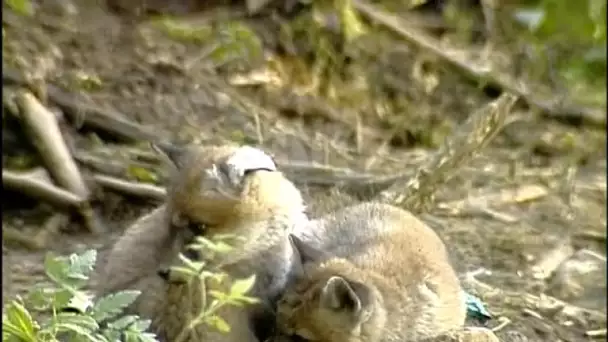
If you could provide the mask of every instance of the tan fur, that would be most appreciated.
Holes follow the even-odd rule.
[[[313,222],[321,228],[308,235],[304,230],[299,234],[303,241],[314,250],[323,250],[328,258],[306,264],[300,278],[286,290],[278,305],[277,318],[279,329],[286,335],[297,335],[311,341],[326,342],[370,342],[415,341],[439,335],[463,327],[466,311],[458,278],[451,266],[444,245],[435,232],[408,212],[388,205],[368,203],[354,206]],[[336,309],[328,298],[344,304],[343,308]]]
[[[242,242],[233,245],[234,249],[213,264],[229,274],[230,278],[243,278],[255,273],[257,280],[251,295],[259,297],[264,301],[276,295],[283,287],[289,273],[292,252],[287,237],[293,226],[301,221],[305,222],[304,208],[300,192],[278,171],[259,170],[242,177],[237,185],[227,182],[223,172],[218,171],[218,167],[226,164],[229,159],[242,149],[237,146],[191,147],[171,158],[177,166],[168,190],[168,198],[165,204],[139,220],[128,229],[112,250],[101,283],[101,294],[121,289],[132,288],[142,290],[142,295],[131,310],[153,320],[153,328],[163,341],[174,341],[200,308],[200,287],[183,284],[169,284],[156,274],[159,268],[176,264],[178,255],[193,238],[191,227],[199,225],[205,229],[199,233],[210,239],[217,234],[234,234],[243,238]],[[218,314],[232,326],[230,333],[221,334],[203,324],[190,332],[182,341],[227,341],[256,341],[250,323],[253,315],[262,310],[262,306],[252,306],[247,308],[225,307]]]

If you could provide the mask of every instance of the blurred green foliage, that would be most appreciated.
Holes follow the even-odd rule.
[[[561,77],[567,82],[587,83],[593,86],[601,86],[601,92],[605,93],[606,80],[606,0],[585,0],[581,1],[559,0],[528,0],[517,7],[513,14],[514,19],[525,26],[528,30],[531,38],[530,43],[535,44],[539,50],[550,49],[555,57],[556,66]]]

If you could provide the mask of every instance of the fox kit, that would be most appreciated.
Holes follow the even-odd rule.
[[[154,329],[162,341],[174,341],[200,309],[200,287],[195,284],[172,282],[165,266],[176,265],[178,255],[197,234],[209,238],[222,234],[232,234],[243,238],[232,244],[233,249],[211,265],[225,272],[233,279],[256,275],[256,283],[249,295],[261,298],[261,305],[242,307],[227,306],[217,312],[231,327],[230,332],[223,334],[204,324],[179,337],[184,342],[193,341],[256,341],[267,333],[258,329],[270,314],[264,311],[264,304],[279,294],[288,278],[293,251],[287,236],[299,222],[307,222],[302,198],[297,188],[278,171],[271,157],[258,149],[246,146],[198,147],[191,146],[164,151],[175,166],[167,197],[166,203],[131,226],[116,244],[109,257],[101,285],[101,294],[123,289],[138,289],[143,293],[130,310],[152,319]]]
[[[297,232],[289,238],[300,262],[293,263],[297,270],[295,277],[288,285],[278,304],[277,313],[277,325],[282,337],[277,337],[277,341],[290,338],[294,341],[344,342],[378,342],[417,341],[433,337],[449,331],[461,329],[464,324],[466,312],[462,291],[456,274],[449,262],[445,246],[433,230],[406,211],[384,204],[367,203],[353,206],[312,222],[319,229]]]

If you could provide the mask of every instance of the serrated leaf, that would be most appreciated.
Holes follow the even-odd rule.
[[[71,290],[65,289],[59,289],[53,292],[48,292],[51,297],[52,304],[57,308],[63,308],[68,307],[70,302],[72,299],[74,295]]]
[[[80,328],[76,330],[71,330],[80,334],[84,334],[84,332],[90,333],[100,328],[96,320],[92,317],[80,314],[62,312],[55,316],[55,322],[58,326],[61,325],[65,325],[70,328],[73,325],[79,326]]]
[[[234,281],[231,287],[230,291],[230,295],[233,296],[241,296],[245,294],[251,290],[255,283],[256,279],[256,275],[254,274],[250,276],[250,277],[242,279],[238,279]]]
[[[205,323],[215,328],[221,332],[226,333],[230,332],[231,328],[227,322],[222,318],[216,315],[213,315],[206,318],[205,319]]]
[[[94,249],[90,249],[79,255],[77,254],[71,254],[69,258],[68,277],[79,280],[87,280],[90,274],[93,270],[96,262],[97,256],[97,251]]]
[[[112,329],[117,330],[123,330],[125,329],[136,321],[138,320],[138,316],[134,315],[126,315],[107,325]]]
[[[125,331],[123,334],[124,341],[127,342],[138,342],[139,340],[138,336],[139,334],[135,332]]]
[[[109,340],[107,337],[102,334],[98,333],[93,334],[92,335],[94,338],[95,342],[113,342],[119,340],[117,339],[113,340]]]
[[[149,328],[151,324],[151,320],[149,319],[141,319],[141,318],[129,325],[129,330],[132,331],[144,332],[145,331]]]
[[[3,317],[2,327],[8,331],[16,337],[21,339],[23,341],[29,341],[36,342],[36,331],[38,327],[36,323],[32,318],[30,314],[22,304],[15,300],[10,303],[7,307],[5,317]]]
[[[50,289],[40,286],[38,286],[31,291],[27,294],[26,301],[33,310],[40,311],[49,310],[53,302],[53,294],[59,290],[54,289]]]
[[[155,334],[147,332],[145,333],[143,333],[138,336],[140,342],[158,342],[158,340]]]
[[[107,340],[111,342],[120,341],[121,332],[119,330],[115,330],[110,328],[102,330],[103,335]]]
[[[63,258],[57,256],[52,253],[48,253],[45,257],[44,264],[45,272],[48,277],[54,282],[59,285],[65,284],[67,280],[67,272],[69,267]]]
[[[117,293],[109,294],[99,299],[94,306],[92,316],[98,321],[103,321],[107,319],[112,318],[119,314],[127,307],[133,303],[141,293],[141,291],[133,290],[126,290]]]

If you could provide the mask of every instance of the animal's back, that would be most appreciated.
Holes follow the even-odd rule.
[[[408,211],[386,204],[367,202],[345,208],[311,221],[293,234],[310,245],[338,257],[344,257],[355,263],[364,262],[369,259],[368,255],[374,249],[384,249],[384,253],[412,253],[417,255],[432,251],[440,254],[445,252],[444,244],[434,231]],[[393,238],[397,238],[402,249],[398,251],[391,251],[391,246],[395,246]],[[426,250],[418,252],[421,247]],[[363,258],[358,257],[363,253]]]

